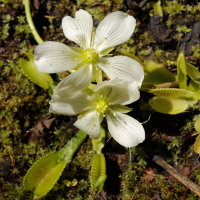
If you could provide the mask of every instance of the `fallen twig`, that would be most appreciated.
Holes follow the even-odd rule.
[[[180,173],[170,165],[166,162],[165,161],[163,158],[157,155],[155,155],[153,159],[153,161],[154,161],[168,172],[173,176],[178,179],[178,180],[188,188],[191,190],[200,197],[200,187],[198,186],[194,183],[188,178]]]

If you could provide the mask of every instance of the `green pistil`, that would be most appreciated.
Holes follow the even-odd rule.
[[[109,106],[109,105],[106,101],[101,99],[101,100],[98,101],[96,105],[96,109],[99,113],[104,115],[104,113],[108,110]]]
[[[84,51],[84,57],[87,62],[91,63],[96,62],[99,57],[98,53],[97,53],[92,49],[88,49]]]

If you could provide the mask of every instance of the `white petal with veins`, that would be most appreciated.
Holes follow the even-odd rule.
[[[61,97],[64,93],[64,96],[67,92],[70,96],[73,92],[83,90],[89,86],[91,82],[93,76],[92,65],[93,64],[84,63],[86,64],[79,69],[73,73],[68,76],[59,83],[54,91],[55,94],[59,94]]]
[[[83,62],[82,55],[74,51],[66,45],[65,45],[61,43],[50,41],[49,41],[38,45],[35,49],[34,54],[34,62],[38,70],[39,71],[45,73],[54,73],[66,71],[74,68],[79,64]]]
[[[94,48],[98,51],[100,52],[111,47],[121,44],[128,40],[131,36],[134,30],[136,25],[136,21],[134,17],[120,11],[116,11],[108,15],[102,20],[97,28],[94,43]]]
[[[63,94],[62,96],[54,94],[50,102],[50,112],[53,113],[61,114],[66,115],[74,115],[79,114],[79,113],[89,109],[94,108],[94,104],[90,97],[85,93],[79,92],[75,92],[71,94],[70,95],[66,93],[65,95]]]
[[[109,111],[106,113],[106,117],[108,125],[108,129],[113,138],[120,144],[124,146],[125,147],[132,147],[136,146],[140,143],[144,141],[145,137],[145,132],[143,127],[138,121],[131,117],[125,114],[119,113],[120,112],[115,112],[115,116],[111,111]]]
[[[117,77],[123,80],[132,81],[136,81],[140,87],[144,78],[144,72],[142,66],[136,61],[128,57],[124,56],[115,56],[113,57],[109,57],[99,58],[99,59],[96,64],[99,67],[103,70],[110,79]]]
[[[62,27],[65,35],[68,39],[73,41],[78,44],[84,49],[90,48],[92,30],[93,26],[93,21],[91,15],[87,12],[81,9],[75,13],[75,18],[73,18],[69,16],[64,17],[62,21]]]
[[[124,105],[129,104],[138,100],[140,96],[140,94],[137,83],[133,81],[125,81],[120,79],[116,77],[112,80],[103,82],[94,87],[93,90],[95,92],[91,97],[95,99],[99,99],[102,94],[102,97],[106,99],[109,103],[114,104],[120,104]]]
[[[100,124],[101,122],[101,117],[100,113],[99,113],[95,110],[92,112],[91,112],[85,116],[77,120],[74,125],[75,126],[88,134],[92,139],[96,139],[100,138],[101,134]]]

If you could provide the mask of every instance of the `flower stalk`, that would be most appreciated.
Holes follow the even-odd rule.
[[[30,4],[29,0],[24,0],[25,8],[25,10],[27,21],[30,27],[32,33],[34,37],[38,44],[40,44],[44,42],[38,33],[33,22],[30,10]]]

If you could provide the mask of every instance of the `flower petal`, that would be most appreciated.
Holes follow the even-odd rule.
[[[96,64],[99,67],[103,70],[110,79],[117,77],[123,80],[134,81],[136,81],[140,87],[144,78],[144,71],[141,65],[136,61],[135,60],[125,56],[116,56],[114,57],[108,57],[100,58]]]
[[[108,125],[108,129],[113,138],[120,144],[124,146],[125,147],[132,147],[136,146],[140,143],[144,141],[145,137],[145,132],[143,127],[138,121],[131,117],[125,114],[119,113],[120,112],[115,112],[115,117],[111,111],[110,111],[106,113],[106,117]]]
[[[123,12],[119,11],[111,13],[102,20],[97,28],[94,43],[94,48],[95,48],[100,52],[106,49],[123,43],[128,40],[131,36],[134,30],[136,25],[136,21],[135,18]]]
[[[100,122],[101,124],[102,118],[100,114],[100,113],[95,110],[92,112],[91,112],[85,116],[77,120],[74,124],[74,126],[75,126],[85,132],[93,139],[98,139],[101,135]]]
[[[64,17],[62,21],[62,27],[65,35],[68,39],[73,41],[78,44],[84,49],[90,48],[92,30],[93,26],[93,21],[91,15],[87,12],[81,9],[75,13],[75,18],[73,18],[69,16]]]
[[[94,108],[94,104],[92,100],[86,93],[80,92],[75,92],[70,95],[66,93],[61,96],[60,95],[56,95],[54,94],[50,102],[50,112],[53,113],[61,114],[66,115],[74,115],[79,114],[79,113],[89,109]]]
[[[55,94],[59,94],[61,96],[66,93],[70,95],[75,91],[80,91],[85,89],[90,85],[93,75],[92,68],[92,64],[85,63],[82,67],[75,72],[71,74],[64,79],[59,83],[54,91]]]
[[[120,104],[124,105],[129,104],[139,99],[140,95],[140,94],[137,83],[133,81],[125,81],[120,79],[116,77],[112,80],[103,82],[94,87],[93,90],[95,93],[91,96],[94,100],[98,100],[101,96],[107,100],[110,104]]]
[[[34,62],[38,70],[39,71],[45,73],[55,73],[69,70],[74,68],[84,60],[81,59],[82,55],[74,51],[66,45],[65,45],[61,43],[50,41],[41,44],[36,47],[34,53]]]

